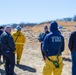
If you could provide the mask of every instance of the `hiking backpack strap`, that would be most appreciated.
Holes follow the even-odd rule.
[[[15,42],[16,42],[20,34],[20,31],[15,40]]]

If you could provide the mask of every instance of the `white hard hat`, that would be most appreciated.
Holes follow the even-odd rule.
[[[18,25],[15,29],[16,30],[21,30],[21,26]]]

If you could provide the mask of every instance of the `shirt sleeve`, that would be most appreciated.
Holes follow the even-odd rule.
[[[48,45],[48,38],[49,37],[45,36],[42,47],[42,49],[45,54],[46,55],[47,55]]]
[[[10,35],[8,37],[8,44],[10,48],[14,51],[15,51],[15,45],[13,37]]]

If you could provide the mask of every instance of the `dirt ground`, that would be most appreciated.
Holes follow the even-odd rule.
[[[41,52],[40,49],[40,44],[37,39],[38,36],[40,32],[36,29],[36,28],[40,29],[37,27],[33,27],[35,28],[27,28],[26,30],[26,28],[21,31],[25,34],[25,35],[27,39],[27,41],[24,47],[23,53],[20,64],[18,67],[16,64],[15,68],[14,72],[15,70],[15,75],[42,75],[42,70],[44,66],[45,63],[44,62],[42,58]],[[65,50],[62,55],[63,59],[64,67],[63,68],[62,75],[71,75],[71,65],[72,67],[71,61],[71,57],[68,47],[67,48],[68,43],[68,39],[71,32],[71,31],[73,28],[73,27],[70,27],[68,30],[68,28],[61,29],[63,30],[61,31],[63,35],[64,37],[65,35]],[[4,67],[2,64],[0,67],[0,75],[5,75]],[[71,28],[72,28],[72,29],[69,29]]]
[[[15,75],[42,75],[42,71],[44,64],[44,60],[43,62],[41,52],[39,48],[40,47],[30,46],[33,44],[29,45],[29,46],[28,48],[28,43],[24,48],[24,49],[21,61],[19,66],[15,66]],[[64,74],[68,75],[71,75],[71,62],[70,55],[68,54],[64,54],[63,52],[64,65],[62,75],[66,75]],[[5,74],[4,70],[4,66],[2,66],[4,65],[0,66],[0,71],[1,75],[5,75],[4,72]]]

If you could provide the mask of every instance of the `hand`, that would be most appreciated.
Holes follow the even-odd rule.
[[[46,57],[44,55],[44,62],[46,62]]]

